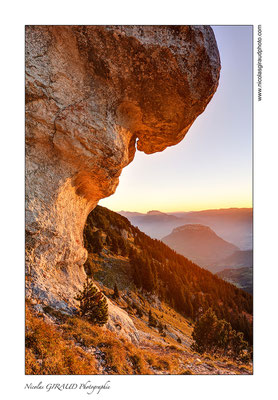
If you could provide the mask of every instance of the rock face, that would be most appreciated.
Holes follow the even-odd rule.
[[[219,54],[212,29],[207,26],[29,26],[26,29],[26,214],[27,296],[60,308],[69,309],[74,306],[74,295],[84,281],[85,275],[83,267],[87,254],[83,246],[82,232],[88,214],[96,205],[100,199],[110,195],[116,190],[121,170],[133,160],[136,148],[149,154],[162,150],[181,141],[197,116],[202,113],[217,88],[220,69]]]

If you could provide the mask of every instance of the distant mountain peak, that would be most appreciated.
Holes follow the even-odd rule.
[[[162,241],[174,250],[195,262],[199,265],[208,269],[218,261],[229,256],[239,249],[239,248],[219,236],[208,226],[200,224],[186,224],[175,228],[174,228],[171,234],[162,238]]]
[[[180,226],[173,229],[172,233],[176,232],[191,231],[199,231],[199,232],[203,231],[203,232],[207,231],[215,233],[210,227],[205,225],[199,224],[186,224],[181,226]]]
[[[150,210],[152,211],[148,211],[147,214],[148,215],[167,215],[167,214],[158,210]]]

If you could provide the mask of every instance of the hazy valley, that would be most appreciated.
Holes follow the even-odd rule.
[[[252,249],[252,228],[253,210],[250,208],[230,208],[228,209],[221,209],[185,212],[166,213],[158,211],[150,211],[145,214],[134,212],[121,211],[118,213],[129,219],[131,223],[153,238],[161,239],[165,236],[171,233],[174,228],[187,224],[198,224],[208,226],[218,235],[225,240],[232,243],[242,250],[247,250]]]
[[[251,294],[253,287],[253,256],[252,247],[253,227],[252,223],[253,211],[251,208],[232,208],[228,209],[210,210],[188,212],[165,213],[158,211],[151,211],[145,214],[134,212],[129,212],[121,211],[120,214],[128,218],[132,224],[136,226],[151,237],[160,239],[172,248],[198,264],[214,273],[221,273],[221,278],[247,289]],[[236,273],[231,273],[228,269],[247,268],[247,270],[242,269]]]

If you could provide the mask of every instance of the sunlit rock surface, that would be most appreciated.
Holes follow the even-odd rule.
[[[220,61],[217,46],[212,29],[207,26],[26,26],[26,213],[27,297],[67,310],[75,306],[74,296],[86,277],[83,266],[88,254],[83,247],[83,229],[87,216],[101,198],[111,195],[116,189],[122,169],[133,160],[136,148],[148,154],[160,151],[181,141],[198,115],[203,112],[217,88],[220,70]]]

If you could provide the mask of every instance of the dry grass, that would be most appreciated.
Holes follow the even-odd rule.
[[[156,330],[149,327],[147,317],[140,318],[132,317],[136,327],[147,334],[143,347],[139,347],[129,342],[115,333],[110,331],[103,327],[93,326],[85,320],[78,317],[68,317],[50,308],[45,308],[45,312],[53,318],[57,323],[49,323],[42,315],[34,314],[27,306],[26,315],[26,374],[74,374],[78,375],[111,374],[186,374],[195,373],[194,367],[187,367],[188,363],[192,363],[197,367],[204,363],[212,368],[216,368],[216,364],[221,360],[208,354],[201,355],[179,344],[173,339],[168,336],[165,342]],[[225,369],[239,373],[252,373],[252,365],[239,365],[227,359],[222,359],[225,363]],[[189,329],[188,324],[183,324],[182,318],[180,318],[181,329],[183,325],[183,332]],[[165,321],[167,315],[163,307],[162,315]],[[169,323],[171,318],[168,313]]]
[[[145,356],[148,363],[152,368],[154,371],[158,372],[162,372],[166,374],[177,373],[178,367],[179,369],[178,361],[177,357],[174,355],[165,353],[164,355],[152,350],[145,350]]]
[[[253,373],[253,365],[249,365],[247,364],[242,366],[238,369],[242,372],[248,371],[248,373]]]
[[[212,355],[205,353],[204,352],[203,357],[206,361],[207,360],[213,361],[214,359]]]
[[[177,313],[173,313],[173,310],[162,302],[162,311],[161,313],[163,317],[162,322],[163,320],[163,324],[173,326],[178,330],[185,335],[190,337],[193,329],[192,328],[189,324],[187,320],[179,314]]]
[[[153,373],[147,360],[148,353],[114,334],[104,328],[93,326],[86,321],[79,318],[68,318],[59,325],[59,328],[54,325],[46,323],[43,318],[34,315],[27,307],[26,312],[26,374],[80,374],[97,374],[101,373],[118,374],[151,374]],[[102,365],[95,355],[96,349],[103,356]]]
[[[228,361],[225,366],[228,368],[231,368],[239,366],[237,364],[237,363],[230,361]]]
[[[104,328],[92,325],[78,317],[61,319],[59,326],[45,322],[43,318],[33,314],[27,307],[26,314],[26,374],[74,374],[78,375],[85,374],[150,374],[157,373],[170,374],[179,372],[179,363],[180,351],[158,344],[153,348],[142,349],[129,342]]]
[[[191,370],[187,369],[183,371],[179,374],[184,375],[193,375],[193,372]]]
[[[109,373],[114,374],[147,374],[152,373],[148,367],[144,357],[144,353],[134,345],[124,340],[119,338],[113,333],[103,328],[91,325],[86,321],[79,318],[71,318],[63,327],[64,337],[71,338],[76,342],[82,345],[86,348],[98,348],[103,354],[106,367]]]
[[[216,368],[215,364],[211,361],[206,361],[205,364],[212,368]]]
[[[58,331],[51,325],[44,322],[42,318],[34,317],[27,307],[26,312],[26,369],[25,371],[27,375],[32,374],[93,374],[97,373],[95,358],[87,354],[81,349],[77,347],[70,341],[63,339]]]

